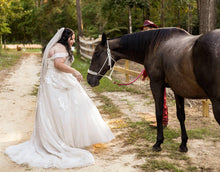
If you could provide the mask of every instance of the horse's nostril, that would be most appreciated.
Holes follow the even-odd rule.
[[[97,77],[93,76],[89,74],[87,76],[87,80],[88,84],[92,87],[98,86],[99,84],[99,79],[98,81]]]

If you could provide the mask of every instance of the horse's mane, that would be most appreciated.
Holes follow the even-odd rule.
[[[158,28],[160,29],[156,29],[147,31],[143,31],[125,35],[120,38],[120,42],[123,48],[124,48],[128,51],[131,51],[127,53],[132,57],[137,57],[141,54],[143,54],[146,50],[150,49],[150,50],[154,49],[159,46],[161,42],[165,41],[171,37],[175,35],[175,36],[180,35],[189,35],[189,33],[182,29],[178,28]]]

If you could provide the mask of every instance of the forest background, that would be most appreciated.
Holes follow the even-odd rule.
[[[204,6],[203,3],[207,0],[0,0],[0,43],[21,43],[25,44],[30,43],[39,43],[44,46],[48,41],[60,27],[68,27],[74,30],[78,35],[77,12],[77,1],[81,4],[82,23],[83,35],[96,38],[104,32],[107,33],[108,37],[117,37],[128,33],[140,31],[139,27],[143,24],[144,20],[148,19],[152,21],[160,27],[180,27],[195,35],[201,33],[201,18],[205,21],[207,16],[214,12],[214,20],[210,21],[215,25],[211,28],[220,28],[220,0],[210,0],[214,2],[213,8],[209,4],[205,4],[209,8],[209,14],[200,10],[199,6]]]

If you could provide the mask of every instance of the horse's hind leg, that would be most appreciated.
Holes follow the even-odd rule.
[[[177,117],[180,123],[181,129],[181,136],[182,142],[179,148],[180,152],[186,152],[188,151],[187,144],[188,137],[186,132],[185,123],[185,117],[184,102],[184,98],[180,96],[175,94],[176,104],[177,113]]]
[[[219,125],[220,125],[220,101],[219,100],[211,99],[212,103],[213,111],[214,116]]]

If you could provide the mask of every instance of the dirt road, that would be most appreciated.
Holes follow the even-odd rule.
[[[137,171],[139,170],[131,166],[135,165],[140,164],[142,160],[135,160],[135,155],[123,154],[123,155],[119,153],[124,150],[119,150],[120,145],[120,141],[116,139],[112,142],[108,144],[102,145],[96,145],[96,147],[91,147],[90,151],[93,153],[96,161],[95,165],[83,168],[77,169],[57,170],[59,169],[50,169],[30,168],[24,165],[18,165],[10,160],[4,153],[5,148],[11,145],[21,143],[29,139],[31,135],[33,127],[34,121],[35,112],[36,96],[31,94],[33,91],[36,84],[39,84],[40,60],[39,55],[32,54],[27,56],[23,57],[21,61],[14,67],[1,84],[0,95],[0,172],[19,172],[28,171],[41,172],[46,171],[48,172],[53,171],[73,171],[88,172],[117,171],[121,172],[124,171]],[[89,88],[86,88],[89,95],[95,100],[96,95]],[[107,123],[109,122],[108,119],[103,116]],[[96,102],[97,104],[100,102]]]
[[[137,159],[135,154],[127,150],[131,150],[129,146],[123,147],[123,138],[117,137],[123,132],[127,132],[122,128],[117,130],[113,129],[116,139],[110,143],[97,145],[89,149],[93,154],[97,163],[92,166],[82,168],[61,170],[53,169],[31,168],[25,165],[18,165],[10,160],[4,153],[6,147],[23,142],[29,139],[32,133],[35,114],[35,106],[37,97],[31,94],[36,86],[34,85],[39,84],[40,60],[40,55],[32,54],[23,57],[21,60],[6,77],[0,84],[0,172],[22,172],[26,171],[41,172],[54,172],[61,171],[70,172],[74,171],[81,172],[135,172],[142,171],[138,168],[135,168],[136,165],[143,164],[146,159]],[[148,103],[153,100],[150,94],[148,98],[142,95],[124,92],[106,92],[102,94],[112,98],[113,104],[120,104],[121,111],[126,115],[121,118],[129,118],[133,121],[137,121],[141,119],[145,116],[155,118],[154,105],[153,103]],[[189,139],[188,147],[190,151],[186,155],[190,158],[192,163],[200,170],[207,169],[212,172],[220,172],[220,141],[195,140]],[[194,108],[189,109],[189,107],[185,109],[193,116],[187,116],[187,128],[189,128],[199,124],[196,122],[198,118],[202,119],[200,113]],[[169,106],[169,127],[180,127],[175,116],[175,104]],[[101,106],[101,103],[94,92],[84,83],[82,83],[88,94],[94,101],[97,106]],[[112,129],[114,126],[115,119],[110,119],[103,113],[102,116]],[[217,128],[218,126],[212,116],[207,119],[207,123],[212,122]],[[189,121],[196,121],[193,123],[189,123]],[[194,120],[189,120],[190,117]],[[181,140],[177,140],[178,143]]]

